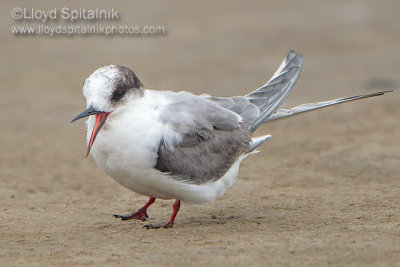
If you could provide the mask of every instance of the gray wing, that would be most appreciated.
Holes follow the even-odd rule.
[[[260,111],[258,107],[250,102],[246,97],[237,96],[228,98],[222,97],[213,97],[206,95],[201,96],[208,100],[213,102],[224,108],[236,113],[240,115],[245,123],[250,126],[260,115]]]
[[[295,84],[300,74],[303,64],[303,57],[291,50],[271,79],[263,86],[251,93],[245,96],[248,100],[259,108],[260,114],[253,122],[251,126],[251,130],[254,131],[262,124],[271,117],[288,95]]]
[[[162,172],[168,173],[171,177],[196,184],[202,184],[217,180],[223,176],[237,159],[241,155],[248,152],[250,148],[251,136],[251,132],[248,125],[242,121],[238,114],[202,97],[192,95],[185,93],[177,93],[173,103],[163,108],[160,119],[163,123],[171,125],[175,131],[180,133],[184,136],[181,142],[171,145],[162,140],[158,149],[158,156],[155,168]]]
[[[303,64],[303,57],[291,50],[288,55],[284,60],[273,76],[266,84],[247,95],[242,97],[232,97],[228,98],[218,97],[214,97],[203,95],[206,99],[214,102],[219,105],[236,113],[241,115],[243,119],[249,126],[251,131],[254,132],[258,127],[269,119],[276,111],[281,104],[286,98],[295,84],[300,74]]]
[[[331,106],[357,100],[378,96],[382,95],[388,92],[392,92],[392,90],[386,90],[388,91],[384,91],[368,94],[355,96],[351,97],[341,98],[336,99],[327,101],[312,103],[303,104],[292,108],[290,109],[283,109],[279,110],[272,115],[266,122],[268,122],[284,118],[291,116],[300,114],[318,109],[319,109]]]
[[[232,97],[228,98],[218,97],[213,97],[205,95],[199,97],[188,93],[181,93],[175,94],[173,103],[165,107],[160,118],[164,123],[172,125],[175,131],[180,133],[184,136],[183,140],[172,147],[163,140],[159,145],[157,162],[155,168],[174,177],[198,184],[202,184],[219,179],[224,175],[239,156],[251,150],[251,133],[255,130],[272,115],[287,96],[294,85],[300,73],[303,63],[303,57],[291,51],[270,80],[262,87],[243,97]],[[269,138],[263,137],[263,141]]]

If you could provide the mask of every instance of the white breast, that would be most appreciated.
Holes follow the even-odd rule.
[[[160,172],[153,168],[157,160],[157,153],[161,138],[170,142],[179,141],[181,136],[159,120],[160,107],[166,102],[157,92],[148,90],[144,97],[136,99],[111,113],[103,127],[98,134],[91,150],[91,154],[96,163],[110,176],[126,188],[143,195],[164,199],[177,199],[187,202],[201,203],[210,201],[224,194],[225,190],[232,185],[236,178],[241,160],[246,156],[241,157],[237,161],[223,177],[217,181],[202,185],[190,184],[176,180]],[[94,124],[94,117],[90,117],[87,122],[88,128],[87,137],[89,141]]]

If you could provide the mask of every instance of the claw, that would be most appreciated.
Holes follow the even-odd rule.
[[[149,206],[153,204],[156,199],[154,197],[150,197],[149,201],[140,209],[135,212],[135,213],[124,215],[119,215],[117,214],[113,215],[114,217],[122,220],[122,221],[134,219],[145,221],[149,218],[147,213],[146,211]],[[171,228],[173,228],[173,224],[176,216],[180,208],[180,200],[177,199],[174,204],[173,207],[173,212],[170,218],[170,219],[166,224],[162,225],[154,225],[148,224],[144,225],[144,228],[149,229]]]
[[[123,221],[128,220],[135,219],[139,220],[144,221],[149,218],[147,213],[145,210],[144,212],[140,209],[136,212],[131,214],[123,215],[117,215],[119,214],[112,215],[116,218],[118,218],[122,220]]]
[[[141,208],[134,213],[129,214],[125,215],[117,215],[119,214],[112,215],[116,218],[118,218],[122,220],[123,221],[128,220],[135,219],[139,220],[144,221],[149,218],[147,212],[147,208],[153,204],[156,199],[152,197],[150,197],[148,202]]]
[[[163,225],[155,225],[147,224],[143,226],[144,228],[149,229],[156,229],[165,228],[165,229],[169,228],[173,228],[173,224],[172,224],[169,222]]]

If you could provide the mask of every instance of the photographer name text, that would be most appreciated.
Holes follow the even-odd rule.
[[[60,19],[67,21],[74,22],[82,20],[119,20],[120,16],[119,11],[113,8],[102,9],[98,8],[89,9],[81,8],[77,9],[73,9],[66,7],[59,9],[56,8],[48,9],[24,8],[16,7],[11,10],[11,15],[14,20],[23,21],[39,21],[41,22],[56,21]]]

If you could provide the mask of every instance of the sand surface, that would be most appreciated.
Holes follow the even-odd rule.
[[[264,266],[269,265],[298,266],[354,265],[399,266],[400,258],[400,78],[400,30],[398,18],[400,4],[398,0],[374,1],[252,1],[245,3],[217,2],[212,1],[161,3],[150,1],[101,3],[72,1],[67,4],[24,1],[1,3],[0,32],[1,73],[0,108],[0,266],[67,266],[71,265],[178,266]],[[111,214],[133,212],[148,200],[122,187],[101,171],[91,158],[85,160],[85,127],[83,121],[70,125],[69,120],[86,106],[81,91],[83,80],[98,67],[109,64],[118,64],[132,67],[148,88],[163,90],[183,90],[220,96],[242,95],[263,84],[272,74],[291,48],[305,56],[305,66],[296,87],[282,107],[381,90],[395,90],[391,94],[329,109],[266,125],[257,131],[255,135],[272,134],[273,138],[261,147],[261,152],[243,161],[237,183],[218,201],[203,205],[182,205],[173,229],[146,230],[142,227],[145,223],[136,221],[122,222],[113,218]],[[11,19],[10,12],[15,6],[42,8],[67,7],[76,8],[117,8],[122,15],[119,24],[138,25],[164,25],[169,32],[162,36],[65,37],[15,36],[10,33],[10,26],[19,24]],[[169,218],[173,201],[159,200],[149,209],[150,223],[163,223]]]

